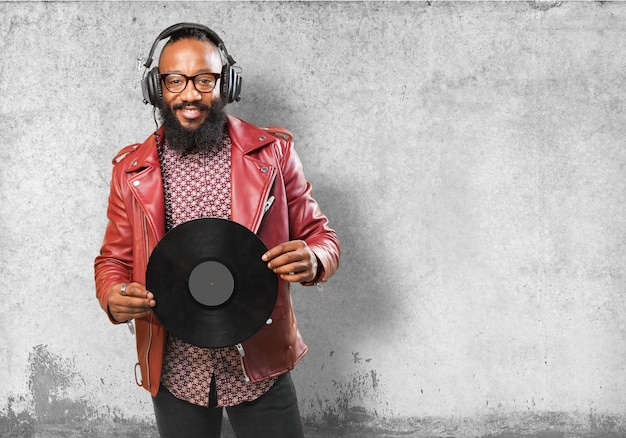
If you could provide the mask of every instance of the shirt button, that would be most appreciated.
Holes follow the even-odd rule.
[[[136,180],[134,182],[133,180],[133,185],[134,187],[138,187],[140,185],[140,181]]]
[[[265,136],[261,136],[260,135],[259,140],[263,141],[267,139],[266,138]]]
[[[264,166],[261,168],[261,172],[265,173],[268,172],[268,167]]]

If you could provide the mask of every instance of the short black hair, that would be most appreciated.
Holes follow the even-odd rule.
[[[200,29],[196,28],[184,28],[172,34],[168,42],[169,43],[178,41],[184,39],[192,39],[211,42],[215,44],[212,40],[207,33]]]

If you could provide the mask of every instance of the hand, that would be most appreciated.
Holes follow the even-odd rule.
[[[118,284],[113,286],[113,290],[110,294],[108,300],[108,307],[110,315],[118,322],[124,322],[129,320],[146,316],[152,314],[152,309],[156,304],[153,294],[146,290],[145,286],[138,283],[131,283],[126,285],[125,292],[122,288],[123,284]]]
[[[268,262],[268,268],[277,274],[285,281],[307,283],[316,280],[318,269],[318,263],[317,258],[313,252],[303,240],[296,240],[283,243],[269,250],[262,256],[262,260]]]

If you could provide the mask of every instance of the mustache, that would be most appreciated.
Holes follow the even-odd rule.
[[[207,105],[202,103],[181,103],[173,105],[173,110],[177,110],[182,109],[186,107],[192,107],[197,108],[201,110],[208,110],[211,108]]]

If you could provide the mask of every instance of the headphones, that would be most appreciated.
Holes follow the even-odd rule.
[[[220,97],[225,104],[240,100],[240,96],[242,79],[238,71],[233,67],[235,60],[229,55],[223,42],[217,34],[204,25],[192,23],[179,23],[169,27],[162,32],[154,42],[151,48],[146,62],[143,64],[146,69],[144,72],[144,76],[141,81],[142,91],[145,105],[149,103],[156,107],[160,107],[162,102],[162,93],[161,78],[158,66],[148,71],[152,63],[154,52],[157,46],[160,41],[169,37],[182,30],[193,29],[199,30],[205,33],[211,42],[213,42],[218,48],[222,57],[223,64],[221,74]]]

